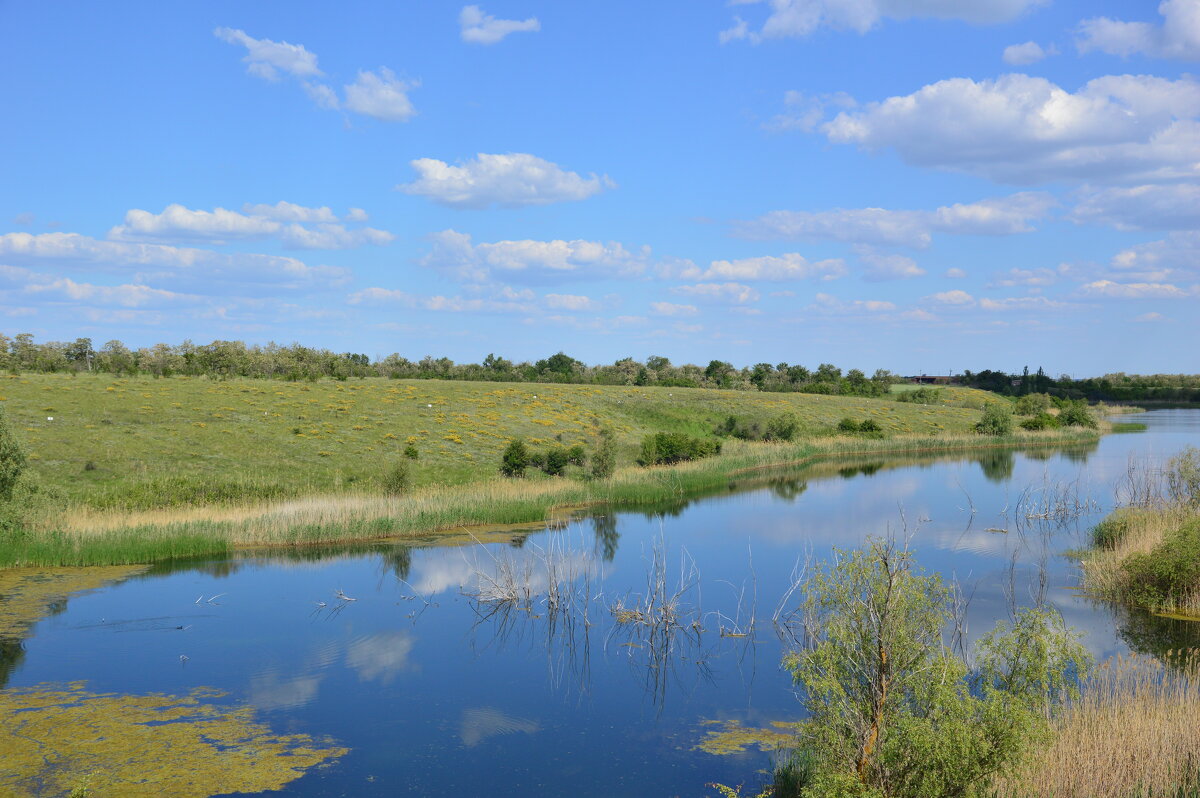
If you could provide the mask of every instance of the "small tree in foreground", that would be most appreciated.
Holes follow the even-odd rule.
[[[500,471],[504,476],[512,478],[523,477],[526,469],[530,463],[529,453],[522,439],[514,439],[508,444],[502,455]]]
[[[1038,608],[1019,611],[1011,624],[1001,623],[977,645],[973,668],[942,638],[954,615],[954,595],[938,576],[919,572],[909,552],[888,541],[872,540],[865,551],[839,552],[833,566],[807,579],[803,608],[806,648],[784,661],[803,687],[810,720],[803,725],[804,752],[812,764],[803,796],[864,796],[898,798],[984,795],[993,776],[1013,763],[1049,731],[1049,719],[1065,697],[1072,694],[1089,658],[1058,615]]]

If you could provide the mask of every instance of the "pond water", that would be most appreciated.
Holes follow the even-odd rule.
[[[742,783],[770,764],[769,755],[755,749],[723,757],[695,749],[714,719],[756,726],[801,718],[800,706],[780,659],[785,646],[772,621],[800,562],[890,531],[910,535],[921,566],[957,580],[969,597],[969,631],[979,635],[1010,610],[1044,596],[1075,627],[1098,660],[1131,649],[1151,652],[1200,642],[1200,625],[1115,609],[1081,595],[1073,562],[1061,552],[1085,545],[1087,529],[1110,510],[1131,461],[1160,461],[1200,441],[1200,410],[1162,410],[1123,418],[1149,425],[1144,433],[1107,435],[1097,445],[1072,449],[999,450],[907,460],[875,458],[757,477],[718,495],[688,498],[669,506],[570,521],[556,529],[491,532],[484,539],[267,554],[132,569],[46,575],[39,590],[10,591],[0,602],[0,696],[33,687],[83,682],[92,694],[184,696],[200,686],[223,691],[213,702],[256,708],[256,719],[278,733],[330,738],[349,751],[285,784],[283,795],[695,796],[713,794],[706,782]],[[673,602],[680,624],[670,629],[630,620],[659,594]],[[508,587],[509,576],[519,593],[516,603],[484,600]]]

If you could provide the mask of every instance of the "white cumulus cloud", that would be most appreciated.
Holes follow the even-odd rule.
[[[452,230],[446,230],[431,235],[432,249],[421,261],[422,265],[442,272],[457,280],[473,283],[487,283],[496,276],[536,282],[586,278],[627,277],[643,273],[648,265],[650,250],[645,247],[633,253],[618,242],[605,243],[583,240],[511,240],[474,244],[470,235]]]
[[[350,277],[344,268],[325,266],[311,266],[295,258],[249,253],[220,253],[204,249],[169,246],[159,244],[104,241],[73,233],[49,233],[43,234],[11,233],[0,235],[0,257],[11,263],[52,263],[57,266],[95,268],[124,273],[133,272],[145,281],[163,285],[185,286],[189,292],[211,294],[227,291],[230,285],[254,285],[271,292],[340,285]]]
[[[525,32],[536,32],[540,30],[540,22],[535,16],[522,20],[513,20],[499,19],[486,13],[477,5],[468,5],[463,8],[459,17],[461,39],[465,42],[488,45],[497,43],[512,33]]]
[[[1157,7],[1162,19],[1160,24],[1141,21],[1129,22],[1102,17],[1085,20],[1079,26],[1077,45],[1080,52],[1085,53],[1094,50],[1125,57],[1136,54],[1159,58],[1186,60],[1200,60],[1200,4],[1193,0],[1165,0]]]
[[[1105,76],[1090,81],[1074,94],[1043,78],[1011,73],[990,81],[955,78],[932,83],[909,95],[898,96],[840,113],[821,129],[835,143],[855,143],[869,150],[894,149],[906,163],[977,175],[1001,182],[1030,184],[1061,180],[1101,182],[1158,182],[1200,177],[1200,83],[1189,77],[1174,80],[1146,75]]]
[[[276,236],[288,247],[307,249],[349,249],[367,244],[384,245],[395,239],[390,232],[367,227],[351,230],[342,225],[328,207],[310,208],[282,201],[274,205],[245,205],[242,213],[218,207],[211,211],[190,209],[180,204],[170,204],[159,214],[139,209],[128,210],[123,224],[112,227],[107,238],[116,241],[152,241],[161,242],[202,241],[217,244],[237,240],[252,240]]]
[[[416,159],[410,163],[419,175],[414,182],[398,185],[397,189],[409,194],[423,196],[441,204],[456,208],[517,207],[583,200],[615,185],[607,176],[600,177],[594,174],[587,177],[562,169],[555,164],[530,154],[520,153],[494,154],[478,153],[475,158],[456,166],[431,158]]]

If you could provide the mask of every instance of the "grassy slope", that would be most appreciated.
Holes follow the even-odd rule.
[[[629,462],[644,433],[666,430],[705,435],[729,414],[761,419],[792,411],[803,421],[803,438],[829,433],[841,417],[874,418],[888,435],[966,433],[979,412],[949,403],[979,405],[991,395],[967,389],[946,389],[942,408],[871,399],[693,389],[383,380],[301,383],[256,380],[160,379],[114,379],[108,376],[27,375],[0,379],[0,397],[31,452],[36,473],[74,502],[97,508],[139,508],[218,500],[227,495],[236,501],[369,490],[410,442],[421,452],[413,470],[416,485],[461,484],[493,476],[503,446],[516,435],[536,446],[555,443],[590,443],[597,423],[617,429],[624,462]]]

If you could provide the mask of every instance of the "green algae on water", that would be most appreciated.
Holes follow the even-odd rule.
[[[73,595],[127,579],[150,569],[148,565],[131,566],[106,566],[79,568],[26,568],[0,569],[0,637],[23,638],[35,623],[58,609],[60,604]]]
[[[764,752],[772,752],[796,746],[797,723],[792,722],[772,721],[769,728],[743,726],[739,720],[728,720],[724,721],[710,720],[704,721],[704,725],[717,726],[706,731],[704,737],[694,748],[713,755],[727,755],[743,753],[753,746]]]
[[[81,791],[91,798],[158,796],[193,798],[233,792],[253,793],[280,789],[309,770],[328,763],[349,751],[328,739],[318,739],[306,734],[278,734],[256,719],[256,708],[214,703],[224,693],[200,687],[185,695],[90,693],[82,681],[65,684],[46,684],[0,691],[0,795],[65,795]]]

